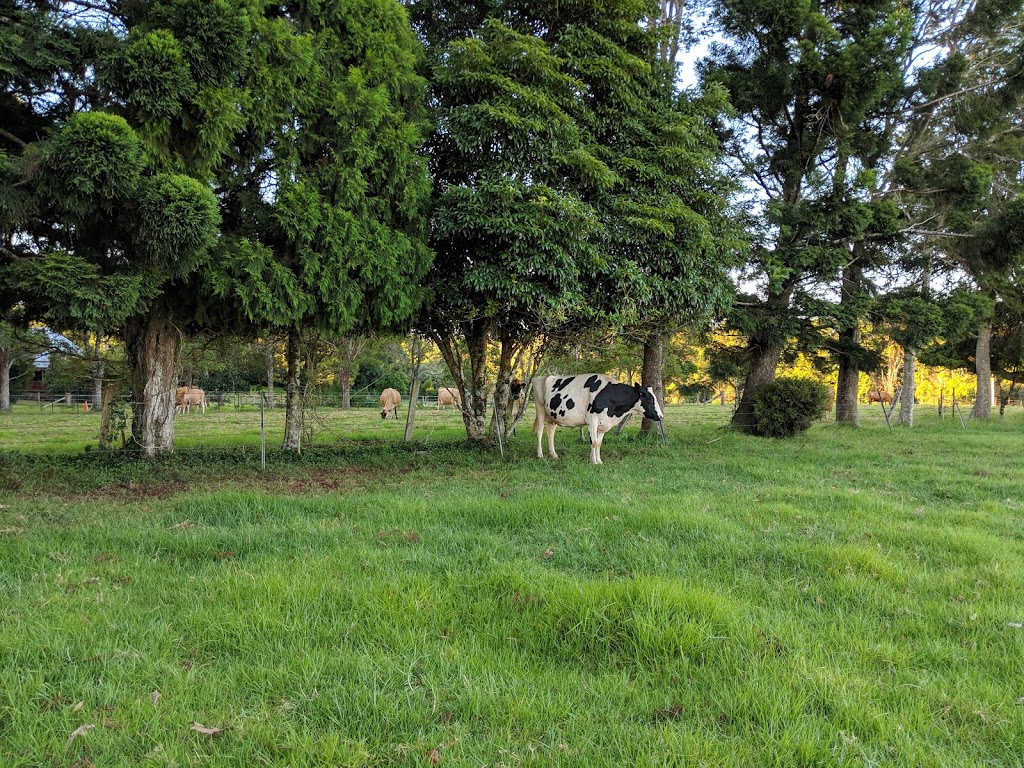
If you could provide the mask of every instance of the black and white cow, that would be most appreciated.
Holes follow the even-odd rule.
[[[649,419],[662,422],[664,415],[651,388],[618,383],[612,378],[598,374],[583,374],[574,376],[551,376],[535,379],[533,385],[536,413],[534,428],[538,435],[537,456],[543,458],[543,432],[547,430],[549,454],[554,458],[558,458],[554,444],[554,434],[557,426],[588,427],[591,444],[591,463],[601,464],[600,449],[604,434],[617,425],[631,412],[639,413]]]

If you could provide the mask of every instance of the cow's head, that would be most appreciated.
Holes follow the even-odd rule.
[[[651,387],[643,387],[639,384],[634,385],[637,392],[638,400],[635,410],[643,414],[645,418],[655,421],[664,421],[664,416],[653,390]]]
[[[382,409],[380,414],[382,419],[386,419],[387,415],[387,411],[386,409]]]

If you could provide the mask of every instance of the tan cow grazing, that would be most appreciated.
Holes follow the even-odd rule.
[[[452,387],[441,387],[438,391],[438,396],[437,407],[440,409],[445,409],[450,406],[454,406],[461,411],[462,405],[462,397],[459,389]]]
[[[873,389],[867,392],[868,405],[877,402],[886,404],[891,403],[892,398],[890,394],[882,390]]]
[[[398,408],[401,403],[401,395],[396,389],[390,388],[385,388],[380,395],[381,415],[381,419],[386,419],[389,413],[393,413],[395,419],[398,420]]]
[[[175,413],[178,414],[183,413],[185,409],[185,395],[188,391],[189,387],[182,386],[175,389]]]
[[[189,413],[192,407],[199,409],[205,414],[207,405],[206,395],[204,390],[197,388],[186,389],[186,391],[183,396],[183,407],[184,413]]]

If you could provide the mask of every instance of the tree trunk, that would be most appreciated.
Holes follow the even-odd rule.
[[[351,371],[343,368],[340,373],[341,390],[342,398],[342,402],[341,406],[343,410],[351,410]]]
[[[300,452],[303,425],[302,400],[302,390],[300,381],[301,359],[301,343],[300,332],[294,329],[290,329],[287,336],[286,349],[286,414],[283,450]]]
[[[358,337],[342,337],[334,346],[339,362],[339,379],[341,387],[342,401],[342,409],[351,410],[351,389],[354,382],[355,364],[356,359],[361,353],[366,343],[365,339]]]
[[[144,455],[152,456],[173,450],[173,427],[175,404],[176,373],[181,347],[181,334],[172,322],[168,308],[162,301],[157,301],[148,317],[131,319],[125,329],[126,352],[131,374],[131,390],[133,415],[132,441]]]
[[[770,326],[775,324],[769,321],[762,333],[753,333],[748,342],[748,367],[742,391],[742,396],[736,407],[731,422],[732,426],[747,432],[755,432],[757,426],[754,405],[757,396],[762,388],[774,381],[778,364],[785,347],[785,338],[779,338],[779,332]],[[784,283],[778,293],[770,295],[764,304],[764,313],[769,318],[783,318],[789,313],[791,299],[797,283],[795,278],[791,278]]]
[[[103,393],[105,366],[102,358],[101,339],[100,335],[96,333],[92,359],[90,362],[90,371],[93,378],[93,408],[99,410],[103,408]]]
[[[667,334],[661,333],[653,333],[645,339],[643,346],[643,361],[641,375],[641,386],[652,388],[660,405],[665,406],[663,374],[665,353],[667,341]],[[652,430],[656,430],[656,423],[644,417],[641,423],[641,434],[648,435]]]
[[[493,414],[491,425],[491,434],[497,434],[498,422],[501,426],[501,435],[503,439],[509,436],[513,427],[514,417],[511,410],[512,404],[510,395],[511,389],[511,381],[514,373],[517,351],[520,346],[513,338],[505,336],[500,342],[499,361],[495,386]]]
[[[275,344],[273,338],[268,338],[266,343],[265,354],[267,378],[267,394],[268,408],[274,409],[274,356]]]
[[[782,344],[770,344],[758,345],[753,341],[749,344],[750,362],[741,397],[731,421],[732,426],[753,433],[756,429],[756,416],[754,410],[754,401],[759,391],[774,380],[776,370],[784,348]]]
[[[470,375],[469,380],[463,375],[462,360],[457,340],[454,336],[444,337],[434,334],[433,338],[462,396],[462,414],[468,439],[475,442],[485,440],[487,423],[486,414],[487,397],[486,392],[486,375],[487,347],[491,332],[491,324],[486,320],[477,320],[472,322],[465,332],[470,365]]]
[[[471,441],[478,442],[486,439],[487,415],[486,368],[488,343],[490,335],[490,329],[485,323],[475,323],[473,332],[466,336],[470,367],[470,377],[462,393],[463,399],[463,417],[467,432],[467,436]]]
[[[838,376],[835,402],[836,422],[856,426],[860,426],[858,400],[860,368],[855,353],[861,343],[861,332],[859,320],[852,311],[845,313],[846,319],[840,321],[838,332],[840,352],[837,356],[838,362]],[[862,294],[862,283],[863,277],[858,262],[855,260],[842,271],[841,306],[854,304]]]
[[[0,346],[0,412],[8,412],[11,408],[10,381],[10,372],[13,365],[13,358],[8,348],[4,346]]]
[[[992,400],[991,353],[991,345],[992,327],[991,323],[987,323],[979,331],[976,344],[975,363],[977,387],[977,391],[974,405],[970,413],[970,419],[987,419],[991,418]]]
[[[913,427],[915,389],[916,349],[907,346],[904,350],[903,379],[900,394],[899,408],[896,420],[897,424]]]

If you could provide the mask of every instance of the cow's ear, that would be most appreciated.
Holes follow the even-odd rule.
[[[638,383],[634,384],[634,389],[638,392],[642,392],[643,390],[642,384]]]

